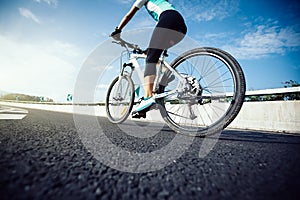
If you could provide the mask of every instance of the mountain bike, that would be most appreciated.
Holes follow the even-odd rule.
[[[220,49],[208,47],[203,47],[190,50],[177,57],[170,65],[166,60],[168,53],[165,49],[158,63],[156,79],[154,85],[154,97],[157,103],[153,109],[159,109],[162,117],[170,128],[175,132],[195,136],[204,136],[215,133],[227,127],[237,116],[243,104],[245,95],[245,79],[242,69],[236,59],[228,53]],[[127,119],[131,112],[135,103],[135,93],[136,89],[132,77],[134,71],[141,68],[137,60],[146,58],[146,54],[138,45],[132,44],[120,38],[120,39],[113,42],[125,48],[123,53],[127,54],[129,61],[126,63],[122,63],[120,74],[113,80],[108,89],[106,97],[106,111],[108,119],[113,123],[122,123]]]

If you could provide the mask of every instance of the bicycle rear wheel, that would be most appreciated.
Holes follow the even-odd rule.
[[[108,119],[113,123],[121,123],[125,121],[128,117],[132,109],[134,102],[135,95],[134,90],[134,86],[132,81],[130,77],[126,75],[123,76],[122,75],[120,81],[118,76],[112,82],[108,90],[106,97],[106,111]]]
[[[205,47],[194,49],[183,54],[174,60],[171,65],[178,72],[185,78],[187,83],[182,93],[176,93],[158,101],[162,106],[161,113],[168,125],[177,132],[195,136],[204,136],[215,133],[224,129],[233,121],[238,114],[242,106],[245,95],[245,80],[243,72],[238,62],[231,55],[224,51],[216,48]],[[173,76],[169,71],[166,76],[175,79],[164,87],[164,92],[177,88],[179,83],[178,79]]]

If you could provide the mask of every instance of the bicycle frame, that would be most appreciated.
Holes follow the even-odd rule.
[[[171,67],[169,63],[165,61],[165,59],[166,55],[164,53],[159,60],[160,64],[159,63],[158,74],[156,77],[153,88],[157,88],[159,83],[160,77],[161,79],[162,65],[163,65],[173,74],[174,74],[176,78],[178,78],[179,82],[176,88],[173,90],[159,94],[155,94],[154,97],[156,99],[163,98],[172,94],[177,93],[183,92],[184,88],[186,88],[182,86],[186,85],[187,81],[186,79],[173,68]],[[129,61],[128,63],[124,63],[122,66],[121,72],[119,76],[119,80],[121,80],[122,76],[124,76],[125,70],[125,68],[129,66],[131,69],[130,73],[126,74],[131,78],[134,70],[137,70],[138,76],[141,82],[143,82],[144,76],[140,66],[138,62],[138,59],[146,59],[147,55],[145,54],[135,53],[134,51],[130,51],[127,49],[126,51],[129,55]]]

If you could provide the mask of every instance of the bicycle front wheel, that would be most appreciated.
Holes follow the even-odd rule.
[[[206,47],[194,49],[183,54],[174,60],[171,65],[180,75],[186,79],[186,83],[183,87],[180,82],[169,72],[168,77],[173,77],[173,81],[164,86],[164,91],[173,90],[182,86],[181,92],[168,96],[158,102],[163,106],[162,112],[162,116],[170,127],[177,132],[195,136],[203,136],[219,132],[228,126],[232,122],[239,112],[243,103],[245,95],[245,80],[243,72],[238,62],[228,53],[219,49]]]
[[[126,75],[122,76],[120,77],[122,78],[117,77],[113,80],[108,90],[106,98],[106,111],[108,119],[113,123],[121,123],[125,121],[128,117],[132,109],[134,102],[135,95],[134,90],[134,86],[132,81],[130,77]]]

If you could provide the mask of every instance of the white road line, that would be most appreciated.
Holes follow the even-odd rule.
[[[27,116],[28,112],[27,110],[18,108],[14,108],[5,106],[0,106],[0,120],[3,119],[22,119]]]
[[[0,120],[6,120],[10,119],[11,120],[12,119],[17,120],[18,119],[22,119],[28,115],[24,114],[23,115],[21,114],[0,114]]]

